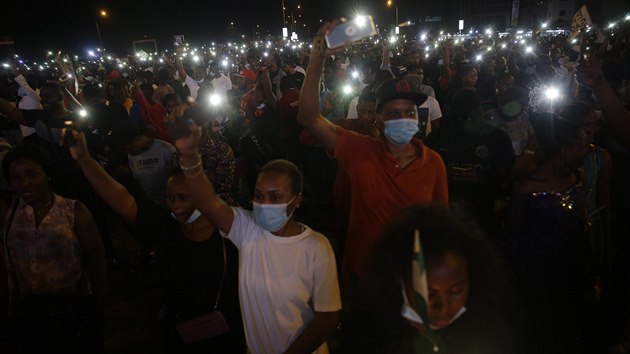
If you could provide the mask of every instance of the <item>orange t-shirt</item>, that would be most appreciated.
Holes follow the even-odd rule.
[[[413,138],[412,143],[420,150],[420,157],[401,170],[394,158],[387,150],[384,138],[375,139],[338,127],[334,157],[338,160],[339,166],[346,171],[350,180],[351,195],[350,216],[343,263],[342,280],[343,288],[347,287],[350,274],[362,275],[370,253],[377,243],[381,234],[394,217],[398,210],[407,206],[435,202],[448,203],[447,176],[445,166],[439,154],[425,146],[420,140]]]

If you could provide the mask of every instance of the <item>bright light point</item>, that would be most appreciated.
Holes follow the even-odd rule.
[[[487,47],[487,51],[491,51],[493,49],[491,47]]]
[[[80,117],[86,117],[87,115],[87,111],[85,109],[81,109],[79,112]]]
[[[366,25],[367,19],[365,16],[361,15],[360,15],[356,17],[355,22],[356,23],[358,27],[364,27]]]
[[[491,35],[492,34],[492,30],[490,29],[486,29],[485,33],[488,35]]]
[[[545,97],[546,95],[547,99],[552,100],[552,101],[558,99],[560,96],[560,92],[557,88],[553,87],[548,87],[545,92]]]
[[[72,74],[67,74],[65,75],[69,78],[72,78]]]
[[[193,58],[194,61],[197,62],[198,62],[200,58],[198,57],[200,56],[195,55]]]
[[[2,67],[9,68],[10,66],[10,65],[6,63],[1,64],[4,66]]]
[[[220,96],[216,94],[212,94],[211,96],[210,94],[210,103],[211,105],[216,106],[220,104],[222,100]]]
[[[610,23],[608,26],[609,29],[611,29],[615,27],[616,23]]]
[[[630,14],[626,15],[625,19],[626,21],[630,21]]]
[[[506,48],[507,46],[505,43],[501,45],[502,48]]]
[[[389,43],[394,43],[396,42],[396,38],[395,36],[391,36],[389,40],[391,42]]]
[[[575,38],[571,40],[572,45],[573,44],[577,43],[577,38],[576,40]]]
[[[353,71],[352,73],[352,77],[355,79],[357,79],[359,77],[359,73],[357,71]]]
[[[352,87],[348,85],[345,85],[343,88],[343,93],[346,94],[351,94],[352,92]]]
[[[426,40],[427,35],[426,34],[422,34],[421,36],[421,40],[424,41]]]
[[[107,16],[107,12],[105,10],[101,10],[100,13],[101,16]]]
[[[222,65],[225,67],[229,66],[228,65],[228,61],[227,60],[223,60]]]
[[[425,58],[429,58],[429,54],[425,54]]]
[[[527,46],[529,47],[526,47],[526,52],[528,53],[532,53],[533,49],[531,46]]]
[[[477,55],[476,58],[477,61],[481,61],[482,60],[482,56],[481,55]]]
[[[264,52],[263,55],[264,57],[268,57],[268,53],[266,52]]]
[[[427,46],[425,49],[425,51],[429,51],[430,50],[430,46]]]
[[[521,44],[525,44],[526,41],[525,40],[521,40],[520,42]]]
[[[457,44],[459,43],[459,39],[455,39],[454,43]]]
[[[543,22],[541,26],[543,29],[547,27],[548,24],[545,22],[544,23]]]
[[[122,63],[118,65],[120,69],[121,68],[124,68],[124,66]]]
[[[164,61],[161,57],[159,60],[160,63],[163,63]]]
[[[88,50],[88,54],[91,56],[95,56],[95,53],[94,52],[90,50],[89,52]]]

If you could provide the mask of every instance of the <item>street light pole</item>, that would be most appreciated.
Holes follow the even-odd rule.
[[[103,44],[100,32],[100,30],[98,22],[98,16],[95,20],[96,28],[99,40],[100,46],[100,48],[103,48]]]
[[[99,10],[99,12],[95,18],[95,23],[98,36],[101,49],[104,49],[98,21],[99,17],[106,17],[107,15],[107,11],[103,10]]]

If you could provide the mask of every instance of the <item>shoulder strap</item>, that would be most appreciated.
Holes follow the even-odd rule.
[[[220,285],[217,294],[213,311],[217,310],[220,299],[226,273],[227,269],[227,254],[225,245],[225,241],[223,236],[219,235],[221,239],[222,244],[223,262],[224,263],[223,272]]]

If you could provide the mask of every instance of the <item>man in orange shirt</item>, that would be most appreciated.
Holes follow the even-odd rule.
[[[409,205],[436,202],[447,203],[448,199],[446,170],[443,161],[436,152],[424,146],[420,140],[412,137],[419,131],[417,109],[427,98],[405,79],[395,79],[384,82],[376,92],[378,117],[384,124],[383,136],[378,140],[342,128],[325,119],[319,112],[319,82],[325,59],[333,54],[342,52],[345,48],[318,50],[320,44],[316,37],[301,94],[298,121],[314,135],[337,159],[340,167],[346,171],[350,180],[351,198],[348,234],[343,258],[342,283],[346,297],[352,296],[352,278],[362,275],[369,256],[385,227],[394,217],[399,209]],[[318,37],[327,34],[335,26],[329,23],[320,28]]]

